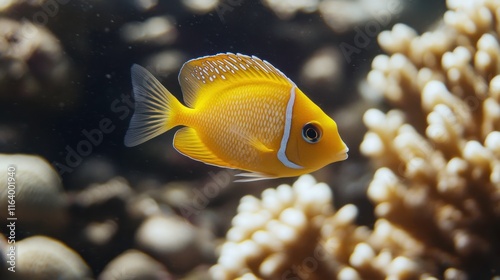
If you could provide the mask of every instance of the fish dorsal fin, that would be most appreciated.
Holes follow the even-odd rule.
[[[233,86],[239,83],[252,82],[261,82],[266,81],[295,86],[295,84],[279,70],[266,61],[253,56],[249,56],[241,54],[225,53],[193,59],[186,62],[182,67],[178,78],[184,97],[184,101],[188,107],[195,108],[199,93],[202,88],[208,92],[218,92],[217,90],[208,91],[212,89],[222,89],[226,86]]]
[[[215,155],[205,145],[201,140],[198,135],[195,129],[188,127],[184,127],[177,131],[174,137],[174,147],[177,151],[186,156],[192,159],[216,166],[227,168],[232,168],[232,166]]]

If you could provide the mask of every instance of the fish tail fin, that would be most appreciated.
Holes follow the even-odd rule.
[[[124,143],[126,147],[133,147],[149,140],[161,134],[178,125],[175,120],[176,113],[179,113],[183,106],[151,73],[141,66],[134,64],[131,69],[131,73],[135,104],[135,111],[130,122],[130,124],[125,136]]]

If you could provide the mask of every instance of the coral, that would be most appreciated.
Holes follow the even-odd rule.
[[[292,186],[282,185],[264,191],[260,200],[252,196],[242,197],[237,213],[232,222],[233,226],[227,233],[226,242],[222,245],[218,262],[211,270],[212,278],[217,279],[233,279],[237,277],[244,279],[382,279],[387,277],[397,279],[406,279],[425,274],[433,265],[418,257],[423,252],[423,244],[402,229],[388,221],[383,219],[378,220],[373,231],[365,226],[359,226],[354,223],[358,213],[357,207],[351,204],[346,205],[335,212],[332,206],[332,194],[329,186],[323,183],[317,183],[311,175],[303,175]]]
[[[375,214],[397,226],[420,244],[421,250],[417,255],[435,263],[439,269],[432,274],[448,269],[445,278],[456,273],[470,277],[492,273],[500,274],[500,244],[497,237],[500,233],[500,77],[499,13],[500,5],[498,1],[478,0],[474,1],[448,1],[448,9],[443,18],[443,22],[434,30],[418,36],[416,31],[405,25],[395,25],[392,30],[382,32],[378,38],[380,45],[390,55],[380,55],[374,59],[368,81],[396,108],[385,114],[375,109],[368,110],[364,116],[364,121],[369,130],[361,146],[361,152],[373,159],[378,168],[368,190],[368,196],[376,205]]]
[[[384,113],[377,109],[369,109],[363,117],[368,130],[361,145],[361,152],[371,158],[378,169],[366,193],[375,205],[376,221],[372,229],[356,225],[357,209],[355,205],[346,205],[335,212],[332,206],[330,189],[323,183],[318,184],[308,175],[301,177],[292,187],[285,185],[264,191],[260,200],[251,196],[243,197],[221,250],[218,263],[210,269],[215,279],[373,279],[477,279],[498,278],[500,263],[500,206],[500,45],[498,40],[500,29],[500,2],[487,0],[467,1],[449,1],[443,21],[433,30],[419,36],[416,31],[406,25],[396,24],[391,31],[382,32],[377,39],[388,55],[379,55],[373,60],[372,69],[368,76],[368,83],[396,108]]]
[[[272,279],[281,279],[287,277],[286,273],[293,275],[292,268],[300,265],[307,256],[313,256],[315,247],[320,235],[321,227],[327,217],[332,215],[331,199],[332,195],[328,186],[323,183],[317,184],[312,176],[307,175],[301,177],[293,186],[281,185],[274,189],[266,189],[262,194],[261,200],[249,195],[242,198],[238,208],[238,213],[232,220],[233,227],[228,231],[226,243],[222,246],[218,264],[211,268],[211,272],[214,279],[231,279],[248,274],[242,279],[251,279],[250,273],[259,278]],[[319,278],[328,276],[328,267],[322,266],[317,274]]]

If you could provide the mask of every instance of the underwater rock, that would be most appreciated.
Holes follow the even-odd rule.
[[[0,67],[0,100],[17,101],[29,101],[33,104],[40,102],[50,107],[63,108],[72,105],[76,97],[75,92],[70,83],[72,79],[72,69],[68,58],[65,54],[59,41],[48,29],[41,25],[35,25],[26,19],[20,21],[4,18],[0,18],[0,58],[1,62]]]
[[[78,167],[79,168],[74,168],[74,170],[66,183],[66,186],[71,189],[83,189],[87,187],[92,184],[102,184],[112,179],[117,176],[116,164],[110,160],[104,157],[91,155],[84,160]]]
[[[280,19],[285,20],[291,19],[297,12],[304,12],[308,13],[315,12],[317,9],[319,1],[317,0],[263,0],[263,4],[269,7]]]
[[[83,232],[86,240],[87,240],[96,246],[102,246],[109,243],[118,230],[118,225],[115,221],[111,220],[106,220],[102,222],[91,222],[87,224]]]
[[[130,43],[143,43],[159,45],[168,45],[174,42],[177,37],[177,32],[173,18],[164,16],[165,17],[152,17],[143,22],[134,22],[125,24],[121,29],[121,35],[125,42]]]
[[[339,84],[343,81],[343,72],[342,70],[344,59],[338,49],[332,46],[328,46],[315,51],[302,67],[300,77],[301,81],[304,85],[312,88],[315,90],[322,90],[328,93],[333,88],[337,88]]]
[[[166,269],[162,264],[144,253],[137,250],[132,249],[124,252],[108,263],[101,274],[99,275],[98,280],[119,280],[138,279],[161,280],[175,279]]]
[[[106,182],[99,184],[100,183],[93,184],[89,186],[83,190],[77,193],[74,198],[74,202],[81,207],[85,207],[100,206],[113,199],[116,199],[124,202],[132,196],[134,192],[126,180],[122,177],[116,177]]]
[[[152,9],[158,5],[158,1],[160,0],[132,0],[132,4],[135,6],[142,12],[148,11]]]
[[[15,205],[11,217],[15,217],[20,221],[19,226],[35,233],[55,233],[59,232],[64,228],[68,221],[67,204],[67,198],[65,194],[58,174],[46,160],[38,156],[18,154],[9,155],[5,154],[0,154],[0,208],[5,210],[0,212],[0,218],[4,220],[8,217],[8,199],[13,198]],[[15,197],[7,197],[13,195]]]
[[[200,14],[204,14],[209,12],[213,10],[219,5],[221,5],[221,0],[182,0],[182,4],[187,8],[194,13]]]
[[[202,254],[198,238],[200,237],[196,228],[184,220],[176,216],[154,215],[145,220],[138,229],[135,237],[137,246],[157,259],[164,264],[173,272],[185,272],[199,264],[202,260]]]
[[[152,70],[157,77],[167,77],[170,75],[176,75],[183,64],[183,63],[187,61],[187,55],[181,51],[171,50],[168,50],[153,54],[147,57],[142,65],[146,68]]]
[[[318,9],[324,21],[334,32],[339,33],[350,31],[354,28],[359,28],[360,25],[366,24],[365,28],[370,25],[376,26],[376,29],[380,29],[380,25],[384,27],[389,24],[390,20],[398,15],[402,11],[405,4],[404,1],[398,0],[357,0],[353,1],[333,0],[326,0],[319,3]]]
[[[74,251],[61,242],[52,238],[43,236],[32,236],[16,243],[17,249],[16,272],[11,274],[9,279],[38,279],[42,280],[63,279],[91,279],[91,271],[83,259]]]

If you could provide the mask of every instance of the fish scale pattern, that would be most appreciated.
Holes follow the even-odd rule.
[[[290,96],[289,91],[284,87],[273,94],[269,94],[269,85],[262,85],[262,87],[255,87],[250,91],[245,91],[240,88],[228,91],[215,97],[207,108],[198,111],[202,113],[197,118],[196,130],[203,136],[202,140],[208,148],[222,159],[235,167],[244,165],[249,166],[257,166],[261,160],[261,153],[251,142],[256,140],[272,150],[278,150],[283,134],[286,105]]]

